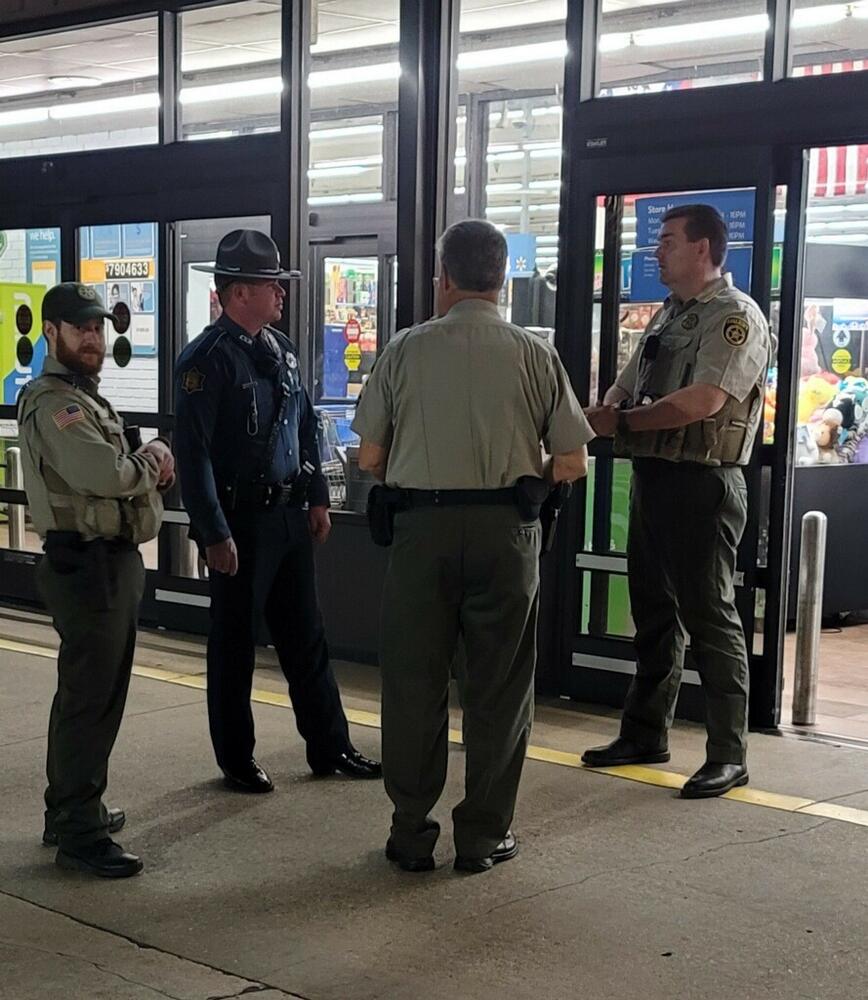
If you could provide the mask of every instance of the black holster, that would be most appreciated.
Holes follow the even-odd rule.
[[[559,514],[561,509],[571,494],[572,484],[567,482],[562,482],[553,487],[540,510],[540,519],[542,531],[541,554],[547,553],[553,548]]]
[[[387,547],[391,545],[394,537],[394,519],[397,512],[408,507],[402,490],[381,485],[374,485],[369,491],[366,510],[369,528],[372,539],[378,546]]]
[[[516,482],[514,489],[514,502],[523,520],[532,521],[540,518],[541,510],[549,495],[551,487],[544,479],[532,476],[522,476]]]

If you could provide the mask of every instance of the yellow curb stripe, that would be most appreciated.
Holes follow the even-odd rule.
[[[868,810],[743,787],[731,790],[722,797],[745,804],[787,812],[817,816],[851,824],[868,827]],[[680,789],[688,777],[679,773],[645,766],[633,765],[605,768],[587,768],[582,764],[580,755],[542,747],[530,745],[526,754],[528,759],[664,788]],[[134,676],[201,690],[206,688],[206,674],[189,674],[136,664],[132,671]],[[56,659],[57,650],[49,647],[0,638],[0,649],[51,659]],[[291,701],[286,694],[254,689],[251,696],[252,701],[282,708],[291,708]],[[380,714],[361,710],[345,709],[348,722],[370,728],[381,728]],[[449,743],[459,744],[463,743],[461,730],[450,729],[448,735]]]
[[[798,809],[799,814],[807,814],[840,821],[852,824],[868,827],[868,811],[847,806],[831,803],[815,802]]]

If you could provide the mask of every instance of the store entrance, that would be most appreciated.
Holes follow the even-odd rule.
[[[332,508],[364,512],[369,478],[358,471],[358,437],[349,429],[364,379],[372,370],[378,351],[394,332],[394,295],[396,275],[395,254],[379,252],[377,239],[334,240],[311,247],[310,274],[311,329],[314,343],[312,383],[314,403],[320,416],[323,469],[329,481]]]
[[[801,517],[810,509],[824,512],[828,520],[816,723],[812,730],[840,737],[868,740],[868,674],[865,667],[868,648],[868,522],[864,514],[868,482],[868,144],[812,149],[808,154],[805,241],[798,348],[795,357],[797,388],[794,450],[792,547],[794,567],[799,557]],[[783,722],[791,720],[794,661],[797,574],[791,574],[787,612],[790,629],[785,646]],[[774,406],[773,386],[768,405]]]
[[[777,332],[779,318],[780,268],[786,204],[784,187],[778,187],[771,150],[743,150],[741,168],[722,170],[719,161],[685,167],[662,155],[635,163],[612,160],[584,164],[578,171],[587,228],[581,279],[574,299],[582,330],[578,345],[563,337],[560,349],[585,400],[595,403],[614,382],[668,291],[661,283],[654,253],[662,216],[669,207],[698,202],[713,205],[725,219],[730,236],[726,268],[736,286],[755,298]],[[562,537],[561,571],[564,590],[570,594],[561,657],[560,692],[580,700],[621,705],[635,665],[632,641],[634,631],[627,584],[626,548],[631,462],[615,456],[610,439],[592,441],[590,475],[577,493],[569,532]],[[772,482],[786,482],[786,454],[758,442],[747,474],[749,520],[738,558],[737,602],[751,653],[751,721],[754,726],[775,726],[779,693],[779,602],[767,599],[767,589],[780,586],[781,548],[772,546],[776,566],[769,565],[769,546],[760,542],[783,532],[784,506],[771,504]],[[703,711],[699,678],[688,649],[678,707],[679,715],[701,720]]]

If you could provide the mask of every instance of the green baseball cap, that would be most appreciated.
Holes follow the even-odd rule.
[[[77,282],[64,282],[54,286],[47,291],[42,302],[42,320],[55,323],[62,321],[75,325],[94,319],[109,319],[115,322],[115,316],[106,309],[98,293],[90,286]]]

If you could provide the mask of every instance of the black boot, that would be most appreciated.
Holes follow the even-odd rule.
[[[644,746],[624,737],[620,736],[609,744],[599,747],[589,748],[582,756],[582,762],[588,767],[609,767],[636,764],[662,763],[670,760],[670,754],[667,748],[653,747]]]

